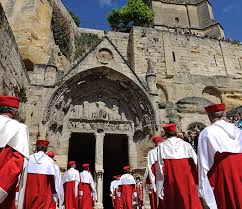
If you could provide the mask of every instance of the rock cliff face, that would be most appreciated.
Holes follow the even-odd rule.
[[[15,1],[1,0],[0,3],[2,3],[4,9],[9,22],[12,29],[18,45],[21,54],[24,62],[26,66],[27,70],[33,70],[34,64],[44,64],[55,61],[55,64],[62,70],[69,66],[69,62],[66,57],[61,55],[59,47],[55,43],[54,39],[51,25],[52,21],[53,8],[58,9],[58,11],[64,13],[64,16],[68,18],[69,25],[74,25],[73,21],[64,7],[61,2],[53,0],[52,1],[46,0],[34,0],[22,1],[24,0]]]
[[[14,37],[3,10],[3,9],[0,3],[0,61],[0,95],[6,94],[7,95],[17,95],[23,98],[22,99],[23,105],[21,105],[20,113],[22,118],[25,118],[25,104],[27,100],[28,95],[27,94],[29,86],[29,81],[30,81],[23,63]]]

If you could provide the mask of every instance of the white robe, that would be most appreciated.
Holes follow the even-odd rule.
[[[78,186],[80,182],[80,175],[79,171],[73,168],[70,168],[70,169],[66,171],[63,177],[63,184],[67,182],[75,181],[75,196],[79,195],[78,194]]]
[[[120,179],[119,182],[120,180],[120,185],[135,185],[136,183],[135,179],[134,178],[131,174],[123,174]]]
[[[219,120],[214,123],[206,128],[200,133],[198,145],[198,162],[199,184],[199,192],[201,196],[206,202],[210,209],[218,209],[217,206],[212,188],[211,187],[207,175],[208,172],[214,163],[214,157],[217,152],[224,153],[222,152],[240,153],[242,150],[242,131],[231,123],[227,122],[223,120]]]
[[[190,144],[179,138],[175,137],[172,137],[167,139],[158,146],[158,150],[157,152],[158,156],[157,165],[158,163],[157,170],[156,187],[157,195],[157,199],[159,198],[163,199],[164,194],[163,193],[163,188],[164,178],[163,169],[164,163],[163,159],[175,159],[192,158],[195,164],[197,165],[197,156],[194,150]]]
[[[113,180],[110,184],[110,191],[113,196],[114,194],[114,186],[117,180]]]
[[[113,187],[114,191],[115,189],[119,189],[117,188],[119,187],[121,183],[120,180],[115,180]]]
[[[146,186],[146,179],[149,178],[152,185],[152,187],[155,193],[156,191],[156,181],[155,176],[152,171],[151,169],[153,164],[155,164],[157,161],[157,147],[154,148],[148,152],[147,159],[147,166],[144,176],[144,183]]]
[[[41,151],[38,152],[33,154],[29,157],[28,169],[28,173],[35,174],[53,175],[54,177],[55,189],[57,193],[57,197],[58,199],[61,203],[60,208],[63,203],[64,199],[63,186],[61,178],[61,174],[58,165],[57,167],[53,159],[51,158],[43,152]]]
[[[0,115],[0,148],[4,148],[7,145],[11,147],[15,150],[22,154],[25,158],[29,158],[29,134],[28,127],[25,125],[13,119]]]
[[[97,200],[97,198],[96,187],[92,176],[90,172],[86,170],[84,170],[80,173],[81,183],[85,183],[90,185],[92,189],[92,192],[93,200]]]
[[[20,153],[25,157],[24,160],[23,168],[19,184],[18,205],[18,209],[22,209],[24,197],[25,188],[26,184],[27,170],[27,164],[29,156],[29,131],[27,126],[15,120],[5,116],[1,115],[0,116],[0,148],[3,148],[8,145],[9,146]],[[1,190],[0,188],[0,199],[4,199],[1,197],[2,195]],[[7,194],[3,194],[4,197]]]

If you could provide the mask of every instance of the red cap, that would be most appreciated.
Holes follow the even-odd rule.
[[[119,179],[121,176],[122,175],[117,175],[117,179]]]
[[[70,161],[69,163],[68,161],[68,166],[71,167],[77,164],[76,163],[75,161]]]
[[[113,179],[117,179],[117,176],[113,176]]]
[[[125,171],[129,171],[130,167],[127,165],[123,167],[124,172]]]
[[[152,141],[156,144],[160,143],[161,142],[165,140],[159,135],[156,135],[152,137]]]
[[[89,164],[82,164],[82,168],[85,170],[88,170],[89,168]]]
[[[176,132],[176,124],[165,124],[163,127],[164,132],[167,133],[172,132]]]
[[[47,152],[47,154],[50,158],[54,158],[54,157],[56,153],[51,151]]]
[[[20,98],[15,96],[0,96],[0,106],[5,106],[10,107],[19,108],[20,100]]]
[[[38,141],[37,139],[36,145],[38,146],[39,145],[46,146],[46,148],[49,144],[49,141],[46,139],[39,139]]]
[[[205,108],[205,109],[207,113],[211,113],[225,111],[225,104],[212,104],[214,105],[210,105],[206,107]]]

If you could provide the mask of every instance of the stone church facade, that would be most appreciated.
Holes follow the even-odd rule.
[[[213,19],[212,8],[208,1],[192,0],[185,2],[181,0],[165,1],[146,1],[155,11],[155,20],[153,28],[134,27],[129,34],[78,28],[73,21],[63,4],[58,0],[22,0],[14,1],[0,0],[2,4],[0,11],[0,94],[16,94],[24,98],[20,112],[22,120],[29,126],[31,148],[38,137],[45,137],[49,139],[53,151],[57,153],[56,159],[61,168],[66,170],[67,160],[76,160],[80,163],[89,161],[94,172],[98,190],[98,207],[102,208],[107,184],[113,174],[109,167],[116,167],[115,172],[119,172],[125,163],[129,163],[136,174],[142,174],[145,167],[146,154],[153,146],[150,140],[150,136],[161,131],[162,123],[177,122],[180,131],[186,132],[195,128],[202,128],[210,123],[203,109],[208,104],[224,102],[227,106],[227,110],[231,111],[241,106],[242,96],[242,44],[225,41],[222,27]],[[57,41],[53,32],[53,18],[56,11],[64,19],[68,29],[68,35],[72,51],[67,56]],[[95,44],[88,46],[77,56],[78,46],[75,37],[83,37],[83,33],[89,37],[95,37]],[[170,8],[170,13],[164,16],[165,8]]]

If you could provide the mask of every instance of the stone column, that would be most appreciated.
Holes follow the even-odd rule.
[[[133,133],[131,134],[127,134],[128,138],[128,146],[129,160],[129,164],[131,169],[137,168],[137,152],[136,145],[133,140],[134,133],[133,135]]]
[[[104,139],[105,133],[103,132],[99,133],[95,133],[96,138],[96,142],[95,159],[95,169],[96,173],[97,189],[97,203],[95,204],[95,208],[98,209],[103,209],[103,172],[104,174],[103,165],[103,153]]]

